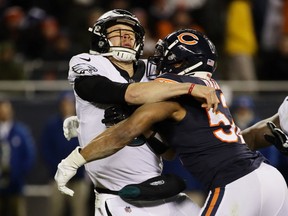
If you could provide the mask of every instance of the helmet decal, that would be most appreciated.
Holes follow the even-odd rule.
[[[195,34],[191,33],[183,32],[185,33],[182,33],[179,35],[177,37],[179,41],[180,42],[184,44],[190,45],[194,45],[198,43],[199,39]],[[190,39],[191,39],[192,36],[192,40],[187,40]]]
[[[211,74],[215,71],[217,64],[217,52],[215,47],[213,43],[209,40],[207,36],[200,32],[196,30],[192,29],[181,29],[170,34],[163,39],[158,41],[156,45],[155,50],[154,56],[149,57],[148,60],[150,63],[156,65],[156,74],[167,73],[171,73],[190,76],[198,72],[206,72]],[[155,71],[148,71],[147,74],[155,77]]]

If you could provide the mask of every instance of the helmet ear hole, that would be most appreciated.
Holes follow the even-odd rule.
[[[108,44],[106,39],[101,39],[100,41],[99,39],[98,46],[102,49],[104,49],[102,50],[107,52],[109,50],[109,46],[106,45]]]

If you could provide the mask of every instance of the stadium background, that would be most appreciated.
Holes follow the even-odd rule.
[[[255,63],[258,80],[229,80],[225,75],[225,55],[224,51],[225,29],[227,6],[233,0],[184,0],[180,1],[172,0],[110,0],[104,1],[96,0],[2,0],[0,3],[0,27],[3,27],[5,13],[8,8],[15,6],[20,6],[26,14],[33,18],[32,9],[39,9],[44,11],[49,18],[54,17],[60,27],[60,32],[70,40],[71,48],[65,55],[58,59],[45,56],[36,56],[28,52],[17,50],[13,58],[17,63],[21,63],[24,69],[24,79],[18,80],[4,80],[0,78],[0,98],[8,98],[13,102],[16,119],[25,122],[30,128],[35,139],[37,148],[39,151],[39,140],[43,124],[49,116],[57,111],[57,103],[59,92],[72,89],[66,80],[69,58],[74,54],[87,51],[89,46],[89,39],[87,31],[88,19],[93,10],[101,12],[114,8],[122,8],[137,12],[141,15],[148,18],[148,22],[145,27],[148,36],[145,45],[146,49],[144,55],[149,55],[159,36],[154,26],[159,20],[153,12],[153,8],[160,4],[164,4],[166,13],[161,14],[174,25],[173,28],[180,28],[171,21],[171,14],[176,3],[181,13],[186,12],[191,16],[185,27],[198,27],[203,29],[216,45],[220,56],[218,68],[215,74],[215,78],[220,80],[220,85],[225,88],[230,101],[240,95],[250,96],[254,99],[256,113],[261,118],[265,118],[275,113],[288,91],[288,72],[287,68],[284,76],[280,76],[275,69],[264,76],[262,71],[257,66],[261,65],[261,48],[259,30],[261,23],[260,15],[265,1],[266,5],[269,0],[252,0],[253,4],[255,32],[259,48]],[[27,184],[25,188],[25,195],[28,201],[28,216],[47,215],[47,203],[49,192],[47,173],[40,154],[38,154],[37,162],[27,179]],[[30,50],[38,51],[42,42],[25,37],[24,43],[29,45]],[[5,33],[0,29],[0,44],[7,39]],[[7,73],[4,68],[0,67],[1,74]]]

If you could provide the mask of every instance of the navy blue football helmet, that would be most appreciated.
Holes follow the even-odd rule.
[[[215,47],[213,43],[209,40],[207,36],[200,32],[196,30],[192,29],[182,29],[168,35],[162,40],[160,39],[156,44],[154,56],[148,58],[149,63],[156,64],[156,73],[174,73],[180,75],[193,75],[197,72],[208,72],[212,74],[215,70],[217,65],[217,52]],[[148,72],[148,76],[155,76],[155,72]]]
[[[121,9],[115,9],[105,13],[101,16],[99,18],[93,26],[88,29],[91,33],[91,37],[90,54],[102,54],[108,56],[112,56],[120,60],[125,61],[138,60],[143,53],[144,41],[145,37],[145,33],[144,29],[137,18],[132,14],[128,11]],[[117,24],[122,24],[130,26],[133,30],[135,34],[136,39],[135,46],[133,49],[122,47],[117,47],[112,44],[107,37],[107,28],[108,28]]]

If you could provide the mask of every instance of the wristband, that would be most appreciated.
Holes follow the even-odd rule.
[[[188,92],[189,96],[192,92],[195,86],[195,83],[192,83],[189,88]]]

